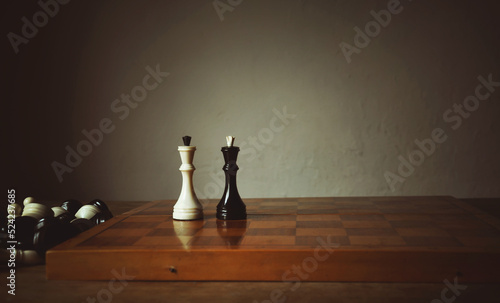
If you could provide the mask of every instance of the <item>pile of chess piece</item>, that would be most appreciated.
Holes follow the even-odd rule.
[[[28,197],[23,202],[24,207],[18,204],[13,204],[15,217],[13,222],[13,212],[9,210],[7,224],[2,224],[0,231],[0,245],[2,253],[2,259],[12,253],[12,247],[15,247],[16,263],[20,265],[33,265],[43,263],[46,251],[63,242],[83,232],[112,218],[113,216],[107,206],[102,200],[96,199],[87,204],[83,205],[80,201],[72,199],[64,201],[61,205],[51,208],[41,203],[37,203],[34,198]],[[9,232],[13,227],[8,224],[15,225],[15,233]]]

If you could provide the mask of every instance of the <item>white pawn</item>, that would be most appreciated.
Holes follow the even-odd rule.
[[[180,154],[182,164],[179,169],[182,174],[182,187],[180,195],[176,203],[173,208],[173,219],[178,220],[195,220],[203,218],[203,208],[196,195],[193,184],[193,173],[195,169],[193,162],[194,154],[196,150],[196,146],[189,146],[191,138],[187,136],[183,138],[185,146],[178,146],[178,150]]]
[[[88,205],[84,205],[76,212],[75,216],[76,218],[89,219],[89,220],[95,216],[96,214],[100,212],[100,209],[97,207],[93,205],[87,204]]]
[[[24,207],[25,206],[30,203],[34,203],[35,201],[36,200],[32,197],[26,197],[23,202]]]
[[[41,218],[52,217],[54,216],[54,211],[53,213],[52,209],[45,205],[38,203],[28,203],[27,205],[26,203],[23,211],[22,216],[30,216],[36,219],[36,220],[40,220]]]
[[[69,212],[63,208],[59,206],[56,206],[51,208],[54,214],[54,217],[56,217],[62,214],[67,213]]]

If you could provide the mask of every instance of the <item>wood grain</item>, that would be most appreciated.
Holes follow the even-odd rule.
[[[109,280],[113,269],[124,268],[139,280],[214,281],[280,281],[302,277],[307,281],[438,282],[460,275],[463,282],[500,282],[495,268],[500,268],[500,231],[497,227],[498,219],[450,197],[356,197],[352,198],[316,198],[246,199],[248,219],[244,221],[221,221],[215,219],[214,205],[207,204],[203,221],[175,221],[170,217],[174,201],[155,201],[117,217],[47,252],[47,278],[52,279],[93,280]]]

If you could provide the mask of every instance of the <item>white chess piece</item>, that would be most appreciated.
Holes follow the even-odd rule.
[[[196,195],[193,185],[193,173],[195,169],[193,162],[194,153],[197,148],[194,146],[179,146],[178,149],[182,163],[179,169],[182,174],[182,187],[180,195],[173,209],[173,219],[178,220],[195,220],[203,218],[203,208]]]
[[[58,207],[53,207],[51,208],[54,213],[54,217],[56,217],[64,213],[68,213],[68,211],[61,207],[57,206]]]
[[[99,208],[93,205],[87,204],[88,205],[84,205],[76,212],[75,217],[78,218],[89,219],[89,220],[93,217],[98,213],[100,212]]]
[[[22,216],[29,216],[33,217],[37,220],[40,220],[41,218],[52,217],[54,216],[54,211],[53,213],[52,209],[45,205],[38,203],[30,203],[26,204],[22,213]]]

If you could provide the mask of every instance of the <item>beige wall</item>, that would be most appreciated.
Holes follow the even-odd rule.
[[[242,197],[343,196],[387,195],[453,195],[459,197],[500,197],[499,133],[500,87],[480,88],[478,105],[473,97],[466,100],[470,112],[465,112],[460,125],[453,106],[474,95],[481,76],[500,82],[500,22],[498,1],[406,1],[340,1],[312,0],[306,1],[232,0],[232,11],[224,11],[222,21],[211,1],[74,1],[62,6],[27,44],[20,44],[17,56],[6,36],[2,56],[6,65],[4,113],[7,133],[7,187],[14,186],[19,194],[58,199],[73,197],[84,200],[98,197],[109,200],[140,200],[177,198],[181,187],[180,160],[177,149],[183,135],[191,135],[196,146],[194,181],[199,198],[219,198],[222,193],[222,156],[220,150],[226,135],[234,135],[240,148],[238,186]],[[56,161],[66,166],[66,145],[76,150],[85,138],[81,131],[98,128],[102,118],[106,131],[100,143],[59,181],[51,164]],[[340,45],[343,41],[355,47],[355,27],[363,28],[374,19],[370,11],[393,11],[390,22],[364,44],[347,61]],[[139,93],[148,67],[170,73],[127,114],[119,100],[122,94]],[[22,17],[31,18],[41,8],[35,3],[13,5],[4,11],[3,32],[21,33]],[[385,176],[389,172],[399,176],[400,156],[422,162],[390,187]],[[431,138],[434,131],[437,142],[435,149],[419,160],[415,140]],[[146,78],[146,84],[152,86],[155,78]]]

